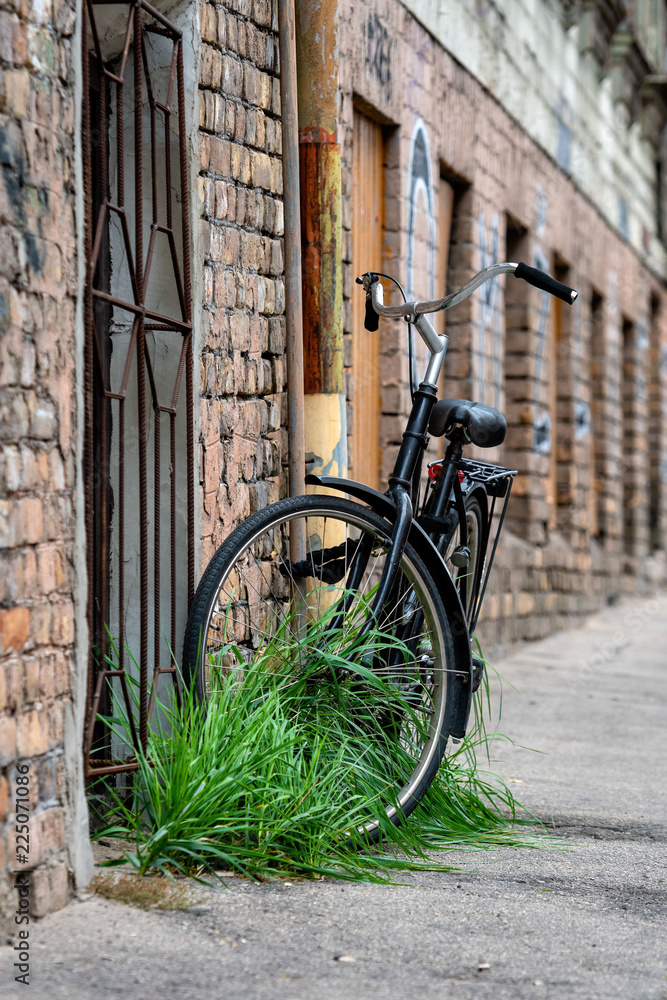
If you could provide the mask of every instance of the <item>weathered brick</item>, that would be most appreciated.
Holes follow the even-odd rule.
[[[223,56],[217,49],[205,44],[202,48],[202,55],[200,71],[200,81],[202,86],[216,89],[220,88],[223,71]]]
[[[23,712],[18,718],[17,733],[19,757],[24,758],[32,758],[47,751],[48,745],[48,723],[46,709],[34,709]]]
[[[260,261],[262,245],[261,238],[254,233],[242,232],[240,244],[240,262],[242,267],[248,269],[257,270],[260,265]]]
[[[11,763],[16,759],[17,747],[17,728],[16,719],[12,716],[2,715],[0,718],[0,766],[4,767]]]
[[[41,851],[41,855],[43,859],[65,847],[65,830],[64,811],[59,806],[40,810],[38,814],[40,819]]]
[[[250,151],[241,145],[234,143],[231,147],[231,176],[243,185],[248,185],[251,179],[250,158]]]
[[[232,147],[228,140],[215,137],[211,137],[209,141],[209,157],[207,169],[212,173],[222,177],[229,177],[231,169],[231,159]]]
[[[267,28],[271,26],[271,0],[253,0],[252,5],[252,18],[260,26]]]
[[[30,635],[30,610],[25,607],[16,607],[7,609],[0,608],[0,652],[5,653],[12,650],[20,650],[27,642]]]
[[[220,231],[221,248],[220,257],[222,263],[228,265],[232,265],[238,262],[240,242],[240,233],[238,229],[228,226],[224,226]]]
[[[277,158],[272,157],[270,160],[271,176],[270,189],[273,194],[282,194],[283,187],[282,166],[281,161]]]
[[[6,777],[4,775],[0,775],[0,823],[2,823],[8,818],[9,802],[9,784]]]
[[[30,111],[31,94],[30,75],[26,69],[17,69],[6,72],[4,82],[5,99],[7,111],[19,118],[27,118]]]
[[[202,40],[215,45],[218,41],[217,10],[212,4],[206,3],[201,5],[201,30]]]
[[[226,46],[230,51],[237,52],[238,48],[238,28],[239,20],[230,12],[226,12]]]
[[[48,868],[41,868],[32,872],[30,898],[31,916],[38,919],[47,915],[52,909],[50,874]]]
[[[40,665],[39,660],[35,657],[28,657],[23,659],[24,677],[24,689],[25,703],[30,704],[36,701],[40,692]]]
[[[222,55],[221,77],[220,86],[223,93],[229,97],[241,97],[243,86],[243,67],[240,61],[228,55]]]
[[[28,400],[28,404],[30,423],[30,437],[42,440],[52,440],[57,434],[57,419],[55,407],[52,402],[40,399],[31,393]]]
[[[51,870],[50,876],[51,894],[51,912],[55,912],[67,905],[69,892],[68,887],[69,879],[67,867],[63,862]]]
[[[280,85],[279,81],[276,77],[270,78],[266,77],[270,88],[266,93],[263,89],[261,107],[266,110],[270,108],[273,114],[277,116],[281,116],[281,108]]]
[[[271,169],[271,161],[268,155],[264,153],[252,151],[250,154],[251,176],[253,186],[267,190],[271,189],[272,174]]]

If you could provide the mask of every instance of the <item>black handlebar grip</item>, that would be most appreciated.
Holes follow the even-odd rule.
[[[364,325],[370,333],[375,333],[380,324],[380,318],[373,308],[373,304],[371,300],[371,292],[376,281],[380,280],[377,275],[370,272],[363,277],[370,277],[371,282],[366,293],[366,314],[364,317]],[[361,280],[357,277],[357,281]]]
[[[563,283],[559,282],[548,274],[536,268],[531,267],[523,263],[519,263],[516,268],[514,275],[516,278],[520,278],[532,285],[559,298],[568,304],[572,305],[578,296],[578,292]]]

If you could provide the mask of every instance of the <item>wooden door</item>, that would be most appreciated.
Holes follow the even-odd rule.
[[[352,260],[354,278],[367,271],[383,269],[384,208],[384,145],[382,127],[355,110],[353,135]],[[352,352],[353,400],[352,452],[353,466],[353,478],[376,488],[379,484],[381,395],[380,388],[380,331],[370,332],[364,329],[365,297],[359,286],[353,284],[353,348]]]

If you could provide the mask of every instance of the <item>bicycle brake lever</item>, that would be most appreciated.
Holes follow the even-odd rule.
[[[361,278],[357,278],[357,283],[364,284],[366,288],[366,296],[364,326],[367,331],[374,332],[378,330],[379,326],[379,316],[375,310],[372,303],[372,285],[380,281],[377,274],[371,272],[366,274]],[[369,278],[367,282],[362,278]]]

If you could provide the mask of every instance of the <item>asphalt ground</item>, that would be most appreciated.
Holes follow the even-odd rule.
[[[96,998],[262,1000],[405,1000],[419,997],[458,1000],[512,998],[666,1000],[667,989],[667,597],[620,603],[591,618],[583,626],[522,647],[497,666],[505,679],[501,731],[513,739],[494,766],[522,802],[545,822],[553,835],[552,848],[440,853],[437,860],[460,867],[454,872],[405,873],[401,885],[342,884],[335,881],[255,884],[237,879],[225,880],[226,890],[195,890],[196,905],[185,911],[142,911],[88,893],[58,913],[30,925],[30,995],[41,998]],[[25,986],[14,981],[12,949],[0,948],[0,996],[26,997]]]

